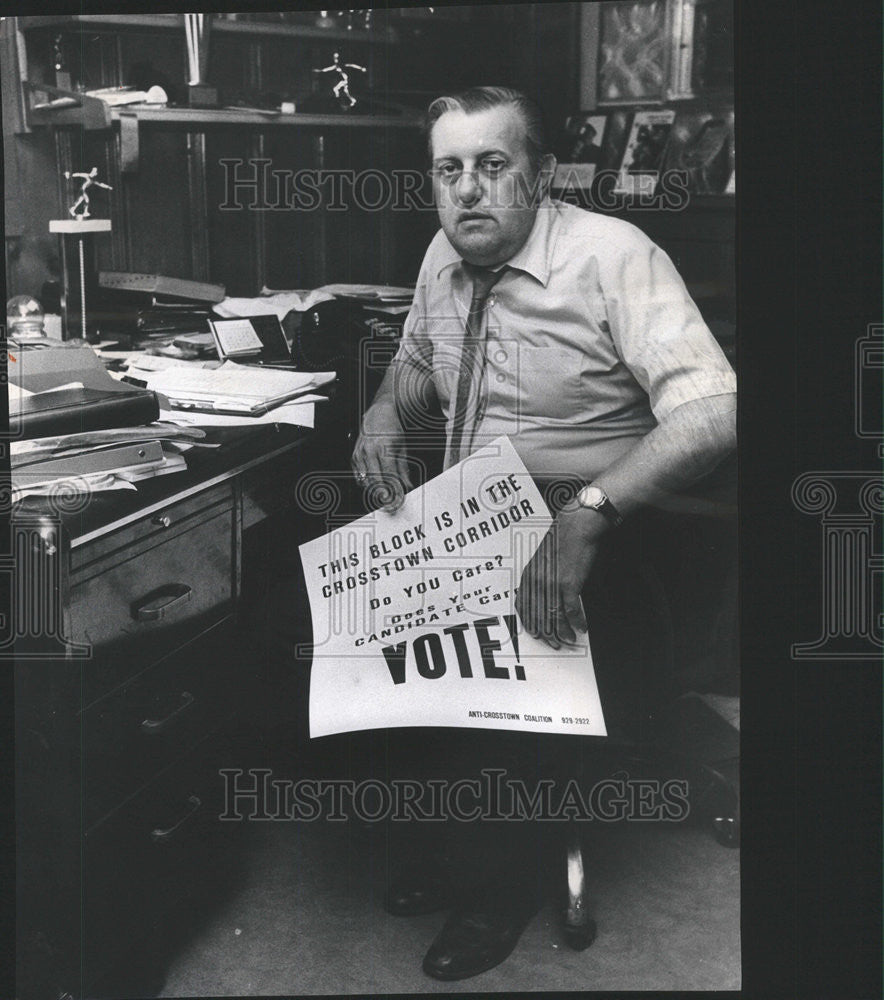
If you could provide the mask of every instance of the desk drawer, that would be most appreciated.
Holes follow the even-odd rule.
[[[193,524],[206,519],[222,509],[230,508],[233,503],[233,486],[229,483],[222,483],[175,502],[170,502],[119,528],[72,549],[70,561],[72,578],[77,582],[101,572],[107,564],[117,562],[126,557],[126,550],[136,547],[156,544],[188,530]]]
[[[71,629],[74,640],[92,646],[91,662],[84,664],[84,705],[91,702],[231,614],[235,595],[235,537],[232,506],[216,508],[208,519],[195,522],[184,532],[120,550],[120,559],[101,566],[101,572],[73,584],[71,591]]]
[[[82,745],[85,756],[84,793],[87,830],[159,773],[184,755],[235,715],[238,707],[237,678],[242,666],[232,653],[230,628],[222,623],[208,639],[191,645],[155,665],[89,707],[82,716]]]
[[[234,874],[217,856],[218,841],[226,835],[225,825],[219,822],[221,785],[210,740],[206,742],[183,763],[162,774],[111,818],[86,834],[84,845],[84,874],[81,912],[85,979],[91,982],[122,958],[153,928],[173,924],[186,899],[199,900],[212,885]]]

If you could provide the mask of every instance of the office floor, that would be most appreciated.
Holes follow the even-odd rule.
[[[403,993],[625,990],[735,990],[740,987],[739,852],[717,844],[706,826],[690,820],[678,823],[593,823],[585,826],[584,849],[590,908],[598,923],[598,938],[588,950],[575,953],[564,944],[559,927],[559,892],[564,889],[563,854],[551,851],[548,873],[549,899],[527,927],[515,951],[501,966],[473,979],[448,985],[427,978],[420,969],[422,957],[446,917],[443,913],[414,918],[393,918],[382,909],[387,841],[375,829],[355,823],[247,822],[231,826],[240,865],[223,897],[179,945],[167,964],[161,997]],[[723,717],[730,706],[716,706]],[[730,724],[740,725],[731,709]]]
[[[331,835],[322,826],[271,824],[251,829],[248,868],[243,884],[172,961],[161,997],[339,994],[619,990],[737,990],[739,986],[739,853],[720,846],[699,828],[624,827],[595,830],[587,856],[591,906],[599,927],[597,940],[586,952],[572,952],[561,940],[555,905],[549,902],[531,922],[511,957],[497,968],[466,982],[444,984],[425,977],[420,968],[421,959],[445,918],[443,914],[404,919],[390,916],[382,910],[383,874],[379,866],[362,864],[343,828]]]

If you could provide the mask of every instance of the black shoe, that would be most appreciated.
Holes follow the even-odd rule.
[[[460,907],[451,914],[424,958],[422,971],[436,979],[446,981],[460,980],[477,975],[498,965],[506,959],[515,947],[522,932],[538,908],[537,903],[526,895],[492,888],[484,892],[467,906]]]

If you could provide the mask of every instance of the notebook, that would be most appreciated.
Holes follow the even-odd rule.
[[[135,388],[128,388],[115,383],[113,391],[89,388],[63,388],[56,391],[43,391],[10,403],[10,427],[14,435],[29,439],[122,427],[138,426],[151,423],[159,418],[159,402],[154,392]]]

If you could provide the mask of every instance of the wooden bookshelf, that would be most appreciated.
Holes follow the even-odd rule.
[[[217,15],[211,21],[211,30],[215,32],[248,36],[292,38],[365,44],[389,45],[398,43],[400,37],[394,28],[377,25],[368,30],[361,29],[349,31],[341,28],[323,28],[312,25],[287,22],[226,20]],[[19,18],[19,28],[24,31],[43,28],[70,29],[79,26],[90,29],[127,30],[184,30],[183,14],[134,14],[128,15],[96,14],[88,15],[23,16]]]
[[[133,104],[115,107],[104,106],[104,112],[95,109],[93,98],[91,103],[75,107],[43,108],[31,110],[31,125],[78,125],[88,129],[107,128],[119,123],[122,117],[134,117],[140,125],[181,129],[194,132],[217,128],[242,127],[258,129],[297,128],[322,129],[339,128],[418,129],[422,123],[419,114],[385,115],[312,114],[308,113],[283,114],[275,112],[238,108],[203,109],[184,107],[168,107]]]

